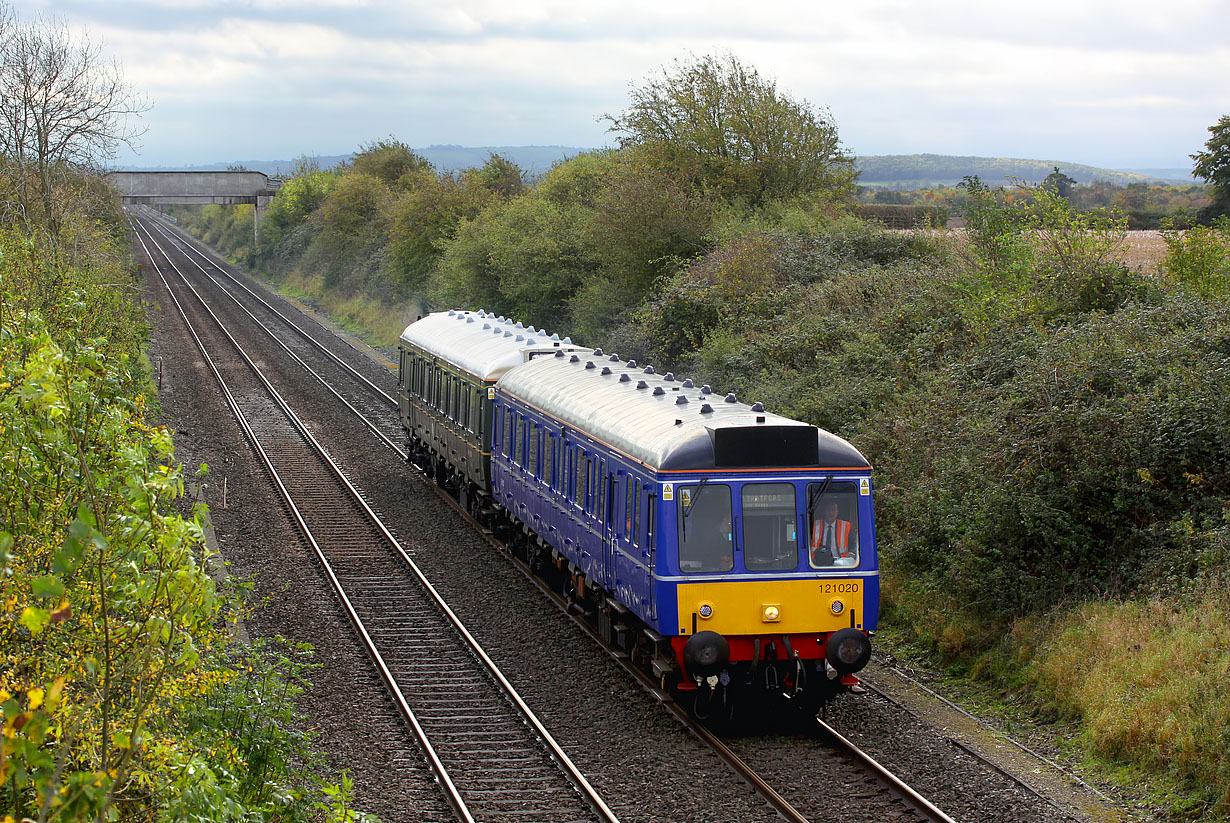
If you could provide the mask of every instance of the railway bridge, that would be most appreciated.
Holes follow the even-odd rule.
[[[203,205],[212,204],[227,205],[250,204],[255,206],[255,225],[258,232],[260,220],[276,193],[280,180],[271,180],[265,173],[252,171],[115,171],[104,176],[111,186],[119,191],[123,204],[164,205]]]

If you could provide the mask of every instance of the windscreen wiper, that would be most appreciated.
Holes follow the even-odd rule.
[[[819,487],[812,494],[809,499],[807,514],[810,521],[814,520],[814,510],[817,502],[823,494],[832,480],[832,475],[829,475]]]
[[[686,526],[691,510],[697,501],[703,488],[708,482],[708,478],[703,478],[696,487],[695,491],[690,500],[684,507],[682,512],[681,535],[684,540],[686,540]]]

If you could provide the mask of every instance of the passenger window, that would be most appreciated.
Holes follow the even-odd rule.
[[[733,546],[731,492],[729,486],[722,484],[701,483],[696,485],[682,486],[677,489],[679,566],[683,573],[702,573],[727,572],[733,570]]]
[[[520,466],[524,466],[524,420],[520,414],[514,414],[513,426],[514,462]]]
[[[631,476],[624,476],[625,492],[625,519],[623,533],[624,538],[630,542],[632,538],[633,515],[634,509],[634,484]]]
[[[792,483],[759,483],[745,485],[742,490],[742,537],[741,544],[744,548],[744,563],[747,569],[755,571],[774,570],[794,570],[798,565],[798,525],[795,489]]]
[[[637,546],[641,546],[641,521],[640,496],[636,487],[639,486],[639,482],[634,482],[632,491],[633,507],[633,515],[631,537],[633,544]]]
[[[543,447],[542,478],[544,483],[549,487],[554,488],[554,438],[552,434],[549,430],[544,430],[543,437]]]
[[[854,482],[818,482],[808,484],[807,499],[807,520],[809,531],[809,551],[810,563],[813,568],[834,567],[855,567],[859,562],[858,490]]]
[[[536,476],[538,473],[538,461],[539,427],[534,421],[528,421],[528,443],[527,466],[530,473]]]
[[[511,412],[506,408],[502,406],[500,410],[501,418],[500,428],[502,433],[501,453],[506,457],[511,457]]]

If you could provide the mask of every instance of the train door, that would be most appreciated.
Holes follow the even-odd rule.
[[[657,570],[656,566],[657,554],[657,496],[654,492],[655,487],[647,484],[644,488],[644,503],[643,507],[644,517],[644,550],[647,563],[650,572],[649,577],[648,613],[651,619],[657,620],[657,585],[655,577]]]

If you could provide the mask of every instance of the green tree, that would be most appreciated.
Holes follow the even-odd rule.
[[[354,171],[367,174],[382,180],[389,185],[396,185],[407,173],[433,171],[431,164],[423,157],[414,152],[412,148],[391,136],[387,139],[376,140],[362,146],[350,163]]]
[[[403,192],[392,206],[388,253],[385,263],[385,271],[396,287],[420,294],[436,265],[442,243],[452,237],[461,221],[474,218],[490,200],[498,196],[475,175],[456,176],[422,170],[402,177],[400,185]]]
[[[1230,115],[1224,115],[1213,125],[1208,128],[1210,135],[1204,146],[1206,150],[1190,155],[1195,162],[1193,174],[1206,180],[1214,186],[1214,205],[1222,214],[1230,210]]]
[[[487,189],[504,196],[514,196],[525,192],[526,184],[524,171],[506,156],[491,152],[484,165],[476,169],[467,170],[464,176],[471,178]]]
[[[853,159],[845,152],[830,114],[779,92],[774,83],[730,54],[721,57],[707,56],[685,63],[676,61],[671,70],[664,68],[660,77],[632,90],[629,108],[618,116],[606,115],[622,146],[644,149],[658,166],[684,174],[697,185],[729,199],[757,205],[771,199],[812,192],[827,192],[843,197],[852,193],[854,176]]]
[[[1070,197],[1077,183],[1075,179],[1063,173],[1055,166],[1050,174],[1045,178],[1041,184],[1042,188],[1052,191],[1060,197],[1067,199]]]

